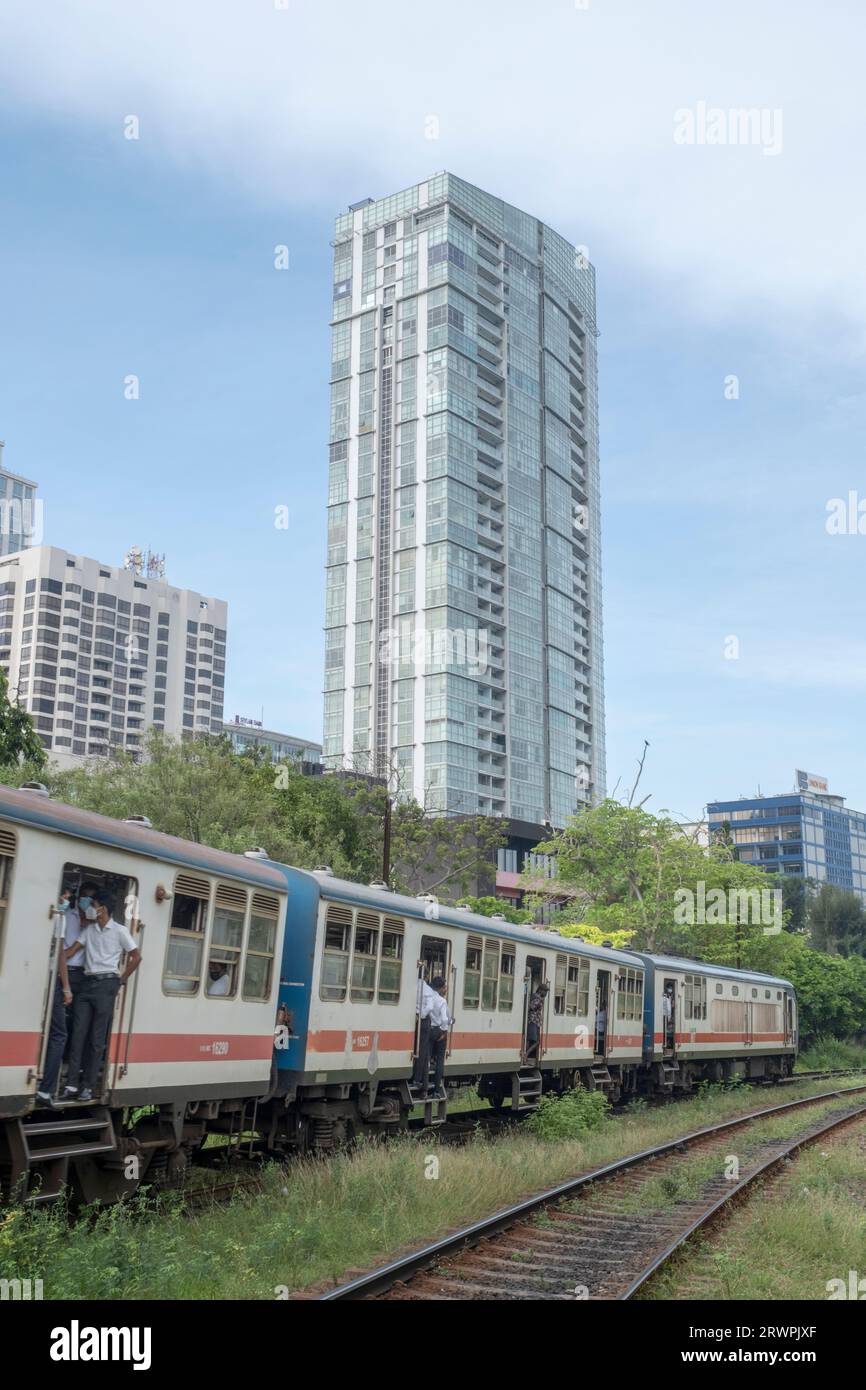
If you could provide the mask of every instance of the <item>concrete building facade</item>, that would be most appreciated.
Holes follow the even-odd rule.
[[[29,711],[46,750],[61,767],[76,765],[87,757],[104,756],[118,746],[137,756],[150,724],[176,737],[222,731],[224,701],[227,609],[226,602],[49,546],[39,546],[0,560],[0,665],[7,673],[11,693]]]

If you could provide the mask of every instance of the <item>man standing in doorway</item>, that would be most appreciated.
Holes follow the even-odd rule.
[[[110,909],[113,900],[106,892],[95,894],[96,921],[87,924],[80,940],[66,951],[67,961],[83,950],[85,982],[75,1008],[68,1071],[75,1084],[66,1085],[62,1098],[67,1101],[91,1101],[105,1056],[117,992],[139,966],[141,955],[133,937],[125,925],[112,919]],[[84,1062],[83,1086],[79,1089],[77,1080]],[[121,976],[120,961],[125,952],[128,957]]]
[[[542,980],[536,987],[529,1000],[527,1030],[527,1060],[536,1061],[538,1060],[545,1002],[549,991],[549,984]]]

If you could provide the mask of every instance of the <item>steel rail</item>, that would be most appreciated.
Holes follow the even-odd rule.
[[[664,1155],[687,1148],[689,1144],[723,1133],[776,1114],[794,1111],[802,1107],[866,1091],[864,1084],[766,1107],[686,1134],[616,1160],[506,1208],[353,1279],[320,1295],[316,1301],[339,1301],[370,1297],[412,1277],[447,1256],[453,1255],[505,1230],[530,1214],[573,1195],[582,1189]]]

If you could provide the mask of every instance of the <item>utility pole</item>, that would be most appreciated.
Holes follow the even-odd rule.
[[[392,804],[391,795],[386,795],[384,818],[383,853],[382,877],[386,885],[390,883],[391,826]]]

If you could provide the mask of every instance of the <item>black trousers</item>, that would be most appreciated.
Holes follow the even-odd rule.
[[[82,1086],[91,1090],[95,1088],[106,1050],[115,1001],[120,985],[120,978],[115,975],[95,975],[86,977],[84,987],[76,998],[68,1068],[68,1085],[77,1086],[79,1074],[82,1074]]]
[[[434,1041],[430,1018],[421,1021],[418,1054],[413,1075],[413,1083],[426,1091],[429,1085],[429,1073],[432,1059],[434,1069],[434,1084],[438,1090],[444,1083],[444,1069],[448,1034],[436,1028],[437,1037]]]
[[[421,1020],[419,1034],[419,1048],[415,1063],[413,1075],[413,1084],[426,1089],[428,1084],[431,1046],[431,1025],[429,1016]]]
[[[44,1068],[39,1088],[50,1095],[54,1094],[57,1086],[67,1035],[66,1009],[62,984],[59,977],[56,982],[49,1029],[49,1036]]]

